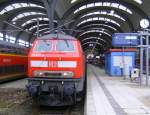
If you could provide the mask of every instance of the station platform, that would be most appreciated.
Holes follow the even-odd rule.
[[[125,80],[124,81],[122,77],[111,77],[105,74],[105,71],[96,67],[89,65],[88,68],[87,88],[87,93],[85,105],[85,115],[150,115],[150,92],[149,88],[144,87],[140,87],[137,83],[132,83],[129,81]]]

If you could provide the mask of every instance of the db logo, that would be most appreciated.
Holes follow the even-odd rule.
[[[7,63],[12,61],[10,60],[12,59],[3,59],[3,62]]]
[[[57,67],[58,63],[57,65],[57,61],[49,61],[49,67]]]

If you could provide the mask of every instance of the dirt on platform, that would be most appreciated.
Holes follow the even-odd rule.
[[[16,88],[18,89],[12,88],[0,88],[0,109],[6,108],[10,108],[18,104],[20,104],[24,102],[27,98],[28,96],[27,92],[23,89],[20,89]]]

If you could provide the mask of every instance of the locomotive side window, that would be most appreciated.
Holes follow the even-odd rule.
[[[35,47],[34,51],[37,52],[44,52],[51,51],[52,45],[52,41],[50,40],[38,40],[38,41]]]
[[[59,51],[66,52],[67,51],[71,52],[75,51],[74,44],[73,45],[73,40],[59,40],[57,41],[56,50]]]

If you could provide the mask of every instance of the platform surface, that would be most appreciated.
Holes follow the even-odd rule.
[[[86,104],[85,109],[85,115],[150,115],[150,88],[142,87],[141,87],[136,83],[131,83],[130,81],[124,80],[120,77],[111,77],[105,74],[104,70],[98,68],[90,65],[88,69],[87,88]]]
[[[27,82],[27,78],[23,78],[25,79],[16,80],[8,82],[1,84],[0,83],[0,88],[13,88],[26,89]]]

